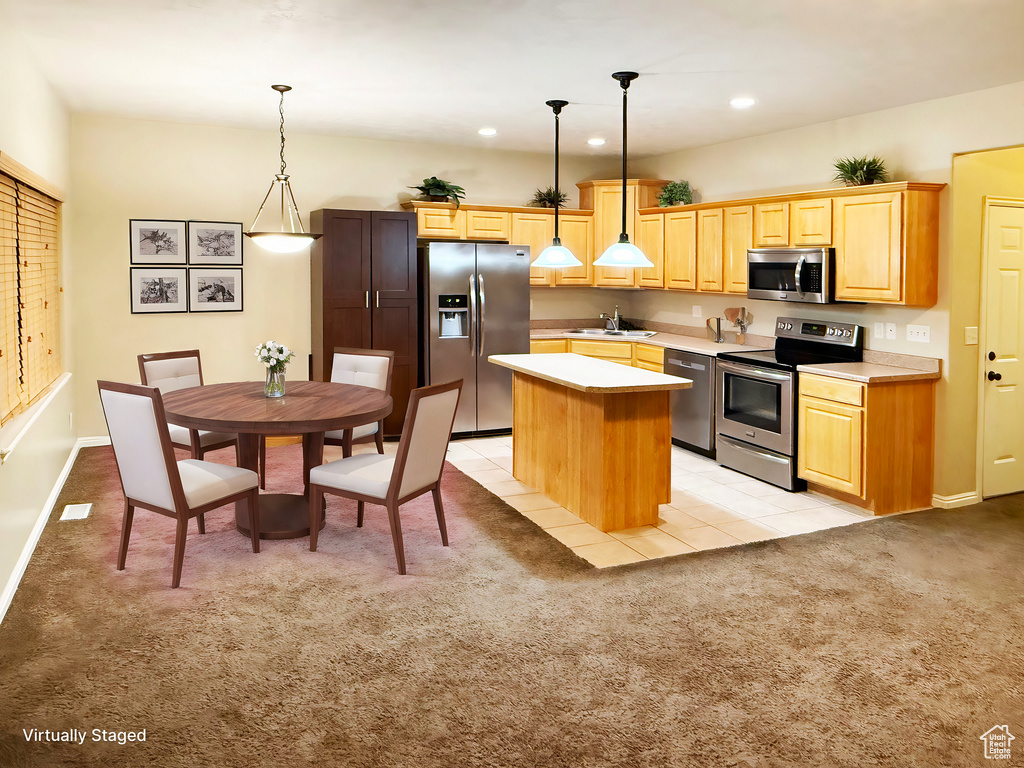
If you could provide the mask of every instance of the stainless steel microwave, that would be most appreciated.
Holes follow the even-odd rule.
[[[814,248],[771,248],[749,249],[747,253],[748,274],[747,293],[749,298],[809,303],[831,303],[834,299],[834,278],[835,257],[833,248],[818,247]]]

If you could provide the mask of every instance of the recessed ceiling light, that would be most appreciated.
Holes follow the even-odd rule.
[[[745,109],[753,106],[756,102],[755,98],[747,97],[735,97],[730,102],[730,106],[736,109]]]
[[[493,128],[486,127],[479,129],[478,134],[482,136],[486,136],[488,137],[497,135],[497,130]]]
[[[587,143],[592,146],[600,146],[605,144],[605,140],[600,138],[593,138],[589,139]]]

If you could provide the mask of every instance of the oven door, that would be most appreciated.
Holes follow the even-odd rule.
[[[794,374],[788,371],[776,370],[719,359],[717,365],[717,432],[741,441],[772,450],[787,456],[793,456],[795,446],[793,402],[794,392]]]

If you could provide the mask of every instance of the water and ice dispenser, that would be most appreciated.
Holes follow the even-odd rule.
[[[464,294],[453,295],[449,294],[438,295],[439,333],[439,338],[467,338],[469,329],[469,315],[468,296]]]

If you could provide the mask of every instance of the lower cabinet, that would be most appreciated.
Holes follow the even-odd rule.
[[[629,366],[633,366],[633,342],[602,341],[580,340],[568,340],[569,352],[597,358]]]
[[[931,507],[934,433],[934,380],[902,381],[865,384],[847,380],[803,373],[799,376],[798,431],[798,476],[831,495],[865,508],[877,515]]]
[[[568,351],[568,340],[562,339],[539,339],[530,341],[530,354],[551,353],[564,353]]]
[[[664,348],[654,345],[639,343],[635,343],[634,352],[634,367],[645,369],[661,373],[664,369],[664,356],[665,352]]]

